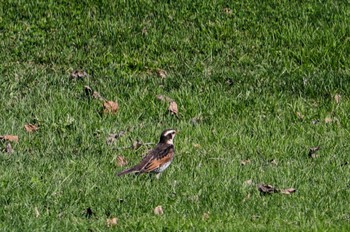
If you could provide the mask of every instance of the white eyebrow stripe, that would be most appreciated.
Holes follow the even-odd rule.
[[[166,136],[171,133],[175,132],[175,130],[169,130],[171,131],[166,131],[168,132],[164,133],[164,136]]]

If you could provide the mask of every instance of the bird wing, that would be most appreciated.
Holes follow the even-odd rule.
[[[156,169],[169,161],[173,158],[174,152],[174,146],[171,144],[158,144],[155,149],[151,150],[143,159],[140,164],[140,172],[150,172]]]

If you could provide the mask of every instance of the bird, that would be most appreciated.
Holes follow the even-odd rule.
[[[161,133],[159,142],[155,147],[146,154],[139,164],[136,165],[121,172],[117,173],[117,176],[121,176],[126,174],[133,173],[139,174],[146,173],[155,173],[157,179],[159,178],[161,173],[166,169],[167,169],[172,162],[175,154],[174,141],[175,136],[177,132],[173,129],[166,129]]]

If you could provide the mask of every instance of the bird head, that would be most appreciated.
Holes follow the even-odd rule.
[[[159,143],[173,144],[173,140],[176,134],[176,130],[172,129],[167,129],[163,131],[160,137],[160,139]]]

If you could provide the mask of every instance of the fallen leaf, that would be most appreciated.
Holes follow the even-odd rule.
[[[163,215],[164,213],[163,209],[161,205],[160,205],[156,207],[155,206],[154,213],[154,214],[159,215]]]
[[[143,144],[141,141],[137,140],[136,141],[135,140],[131,146],[132,147],[130,148],[135,150],[141,147]]]
[[[270,161],[269,159],[269,163],[273,165],[277,165],[278,163],[275,159],[271,159]]]
[[[309,158],[314,158],[319,157],[317,156],[319,155],[315,154],[320,148],[320,146],[315,146],[317,147],[313,147],[309,148],[309,153],[308,154]]]
[[[156,72],[158,77],[163,78],[161,79],[165,79],[167,76],[167,72],[165,70],[161,69],[157,69]]]
[[[161,101],[169,102],[169,103],[174,101],[174,100],[167,96],[161,95],[157,95],[156,98]]]
[[[223,12],[228,15],[232,15],[233,12],[231,11],[233,10],[227,7],[225,8],[223,8]]]
[[[103,104],[104,109],[103,112],[106,113],[116,113],[118,111],[119,107],[117,102],[109,101],[105,101]]]
[[[117,156],[116,162],[117,166],[122,167],[128,164],[128,161],[122,156]]]
[[[40,215],[40,213],[37,207],[34,208],[35,213],[35,217],[39,217]]]
[[[7,143],[6,145],[5,152],[9,154],[13,153],[14,152],[10,143]]]
[[[243,185],[247,186],[251,186],[253,183],[252,179],[250,179],[245,181],[244,180]]]
[[[114,217],[114,218],[107,219],[107,226],[109,227],[117,225],[118,221],[118,218]]]
[[[336,94],[334,97],[336,103],[339,104],[341,100],[341,96],[342,95]]]
[[[302,120],[304,117],[304,115],[300,112],[296,112],[296,114],[298,118],[298,119]]]
[[[277,190],[274,186],[267,184],[259,184],[258,187],[259,192],[263,194],[270,194],[278,192],[278,188]]]
[[[107,145],[111,145],[113,143],[119,138],[123,136],[126,132],[125,131],[121,131],[116,134],[113,133],[109,134],[106,140]]]
[[[283,189],[279,191],[283,194],[289,195],[296,192],[296,189],[292,188],[286,188],[288,189]]]
[[[2,135],[4,136],[0,136],[0,140],[3,140],[13,142],[11,141],[15,142],[18,142],[19,139],[18,136],[14,135]]]
[[[87,73],[84,71],[78,70],[74,70],[70,75],[71,78],[74,79],[72,78],[77,79],[81,79],[87,77]]]
[[[246,165],[252,162],[250,161],[252,160],[248,159],[246,160],[241,160],[240,163],[242,166]]]
[[[105,98],[102,97],[99,92],[95,91],[90,87],[88,86],[84,86],[84,90],[87,97],[91,97],[95,99],[101,100],[102,101],[106,101]]]
[[[328,117],[325,118],[325,123],[330,123],[334,120],[332,118]]]
[[[196,148],[200,148],[202,146],[199,144],[193,144],[193,147]]]
[[[203,213],[202,218],[204,221],[205,219],[205,221],[209,219],[209,212],[204,212],[206,213]]]
[[[178,107],[176,102],[175,101],[171,101],[173,102],[170,102],[168,110],[171,114],[177,115],[178,113]]]
[[[33,124],[26,124],[24,127],[27,132],[31,133],[37,131],[39,129],[37,125]]]
[[[142,35],[147,35],[148,33],[148,31],[146,27],[143,27],[142,32],[141,30]]]

